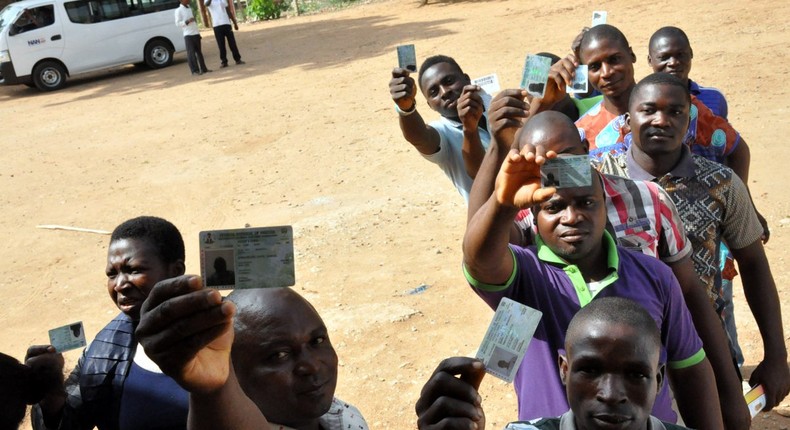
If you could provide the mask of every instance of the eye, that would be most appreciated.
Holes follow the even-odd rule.
[[[287,360],[290,356],[290,351],[286,350],[281,350],[275,352],[271,354],[268,358],[269,361],[283,361]]]
[[[620,63],[620,56],[618,56],[616,55],[609,58],[607,62],[612,65],[615,65]]]
[[[588,70],[591,71],[598,71],[600,68],[600,63],[590,63],[592,64],[588,64]]]

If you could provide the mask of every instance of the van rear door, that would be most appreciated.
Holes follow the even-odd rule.
[[[62,16],[56,8],[54,3],[43,3],[38,5],[27,7],[14,22],[8,30],[8,48],[17,76],[25,76],[30,75],[35,64],[42,59],[47,58],[60,59],[64,46],[61,21]]]

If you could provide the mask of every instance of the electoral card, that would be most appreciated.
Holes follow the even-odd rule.
[[[541,98],[545,95],[545,90],[548,80],[549,71],[551,67],[551,59],[540,55],[527,55],[522,75],[521,88],[526,89],[528,93],[535,97]]]
[[[397,46],[397,51],[399,66],[401,68],[407,69],[413,72],[417,71],[417,64],[416,57],[415,48],[413,44],[403,45]]]
[[[480,86],[487,94],[492,95],[497,94],[500,90],[500,85],[497,74],[490,74],[477,78],[472,81],[472,84]]]
[[[527,348],[542,317],[542,312],[507,298],[502,298],[499,304],[481,345],[476,355],[484,364],[487,372],[508,382],[512,382],[526,352]]]
[[[547,160],[541,167],[541,182],[543,187],[569,188],[574,187],[589,187],[592,183],[591,166],[587,155],[560,155],[556,158]]]
[[[275,227],[245,228],[241,229],[203,231],[199,233],[201,272],[205,286],[220,289],[238,289],[291,286],[295,284],[295,270],[292,226],[279,226]]]
[[[745,399],[747,403],[752,419],[765,407],[766,399],[763,386],[761,384],[754,387],[745,394]]]
[[[70,350],[81,348],[86,346],[86,340],[82,322],[78,322],[49,330],[50,343],[55,349],[59,353]]]
[[[605,24],[607,23],[607,11],[594,11],[592,14],[592,18],[591,27],[594,27],[598,25]]]
[[[576,67],[573,80],[570,85],[566,86],[566,93],[570,94],[581,93],[583,94],[588,92],[588,65],[580,65]]]

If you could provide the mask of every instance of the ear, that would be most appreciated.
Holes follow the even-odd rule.
[[[588,154],[589,154],[590,143],[589,142],[585,137],[583,140],[582,138],[582,144],[584,148],[585,153]]]
[[[628,112],[627,111],[624,115],[625,122],[626,126],[630,129],[630,113]]]
[[[650,54],[648,54],[647,59],[648,64],[650,64],[652,62],[652,58]]]
[[[563,385],[566,386],[567,384],[568,370],[569,370],[567,358],[563,355],[561,353],[558,357],[559,376]]]
[[[693,58],[693,50],[690,46],[689,49],[690,58],[694,59]]]
[[[629,52],[632,58],[632,63],[636,63],[637,58],[632,48],[633,47],[628,46]]]
[[[665,366],[664,364],[660,364],[656,375],[657,385],[657,393],[659,393],[660,392],[664,382],[665,370]]]
[[[171,277],[175,277],[183,275],[185,272],[185,265],[184,260],[180,259],[170,264],[169,270]]]
[[[471,84],[471,80],[468,74],[464,73],[463,76],[467,83],[467,84]]]

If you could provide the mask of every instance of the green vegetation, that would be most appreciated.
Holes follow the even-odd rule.
[[[246,17],[256,20],[267,20],[280,18],[282,14],[286,13],[294,15],[309,14],[316,13],[327,10],[335,10],[349,6],[357,2],[357,0],[295,0],[260,0],[249,0],[245,12]],[[294,8],[294,3],[298,4],[298,12]]]

